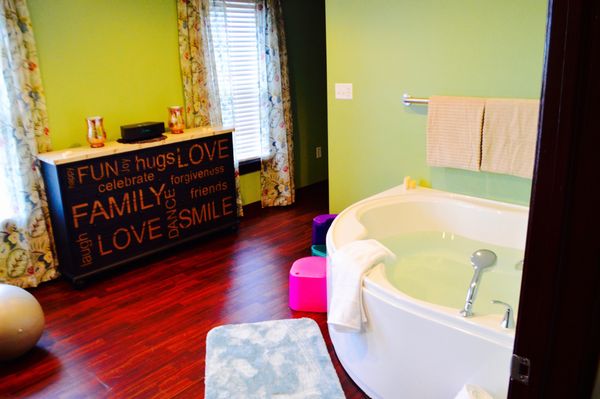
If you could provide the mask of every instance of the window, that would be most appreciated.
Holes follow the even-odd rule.
[[[235,153],[238,161],[260,158],[261,154],[260,119],[260,111],[259,62],[257,18],[255,0],[222,0],[216,2],[210,13],[212,42],[215,53],[216,64],[223,121],[224,125],[235,126]]]

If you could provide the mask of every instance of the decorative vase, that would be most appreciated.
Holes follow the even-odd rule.
[[[96,148],[104,146],[106,139],[106,133],[103,124],[103,117],[97,116],[86,118],[88,127],[87,140],[92,148]]]
[[[183,133],[185,127],[183,119],[182,108],[181,106],[172,106],[168,108],[169,112],[169,127],[171,132],[175,134]]]

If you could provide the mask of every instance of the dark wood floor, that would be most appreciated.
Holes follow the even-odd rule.
[[[330,343],[324,314],[293,312],[288,307],[288,272],[293,260],[310,254],[311,220],[316,214],[327,213],[327,193],[325,184],[299,190],[296,204],[286,208],[248,211],[237,232],[201,240],[111,274],[92,283],[84,290],[75,290],[65,281],[53,281],[31,290],[44,308],[46,319],[45,331],[37,347],[23,357],[10,363],[0,364],[0,398],[202,398],[204,394],[204,372],[205,338],[208,331],[217,325],[286,318],[311,317],[319,324],[347,398],[362,398],[366,397],[354,384],[340,366]]]

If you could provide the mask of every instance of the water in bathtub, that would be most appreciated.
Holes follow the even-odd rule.
[[[386,266],[386,273],[390,282],[401,291],[417,299],[444,306],[460,309],[464,306],[466,294],[474,271],[469,261],[472,253],[479,249],[490,249],[498,256],[497,264],[484,272],[482,278],[474,306],[474,315],[482,314],[501,313],[502,309],[490,303],[494,299],[509,303],[516,311],[518,304],[521,276],[521,270],[516,266],[524,258],[523,250],[495,245],[471,239],[449,232],[412,232],[382,239],[378,239],[398,256],[396,263]]]

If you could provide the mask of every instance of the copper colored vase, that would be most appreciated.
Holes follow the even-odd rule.
[[[103,117],[97,116],[86,118],[88,127],[87,140],[92,148],[96,148],[104,146],[106,139],[106,133],[103,124]]]
[[[169,127],[172,133],[176,134],[183,133],[185,127],[183,119],[182,106],[172,106],[168,108],[169,112]]]

